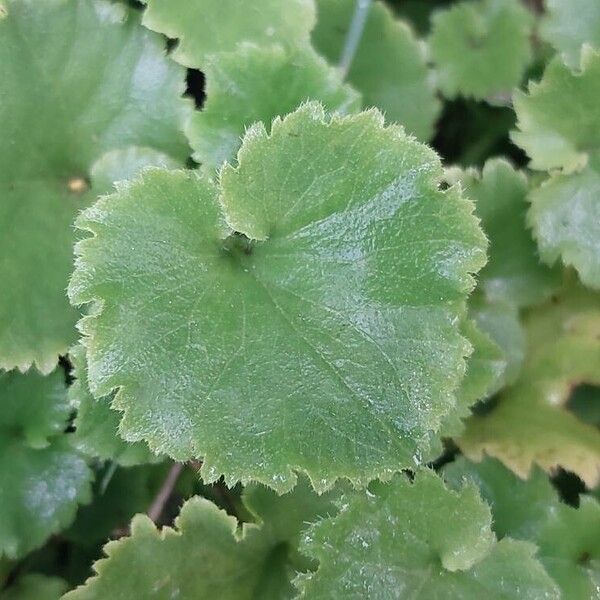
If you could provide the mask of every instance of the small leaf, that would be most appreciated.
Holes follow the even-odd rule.
[[[589,44],[596,47],[600,47],[600,4],[595,0],[545,0],[545,13],[541,23],[540,32],[542,38],[553,45],[555,49],[561,53],[564,60],[574,69],[579,66],[581,48],[583,44]]]
[[[44,374],[53,370],[60,354],[65,354],[76,338],[75,324],[79,313],[69,306],[65,291],[72,265],[73,219],[106,184],[90,189],[91,169],[105,153],[134,146],[144,146],[181,163],[187,155],[187,145],[181,128],[190,106],[180,98],[185,86],[183,69],[166,59],[163,39],[141,27],[134,13],[121,4],[87,0],[45,0],[41,2],[6,0],[6,16],[0,20],[0,130],[0,253],[3,257],[0,268],[3,291],[0,303],[0,368],[26,370],[34,363]]]
[[[226,167],[221,173],[220,206],[215,185],[194,173],[152,171],[93,206],[78,219],[78,226],[95,234],[78,245],[77,268],[69,287],[73,303],[97,303],[91,315],[83,320],[90,389],[96,397],[120,387],[112,405],[125,413],[119,430],[128,441],[146,440],[152,449],[180,460],[203,456],[203,477],[212,482],[224,474],[228,482],[257,480],[282,492],[294,487],[296,470],[306,472],[317,490],[327,489],[341,476],[362,484],[414,464],[445,417],[455,409],[455,391],[461,379],[468,347],[457,328],[466,297],[484,259],[484,239],[468,204],[455,189],[437,190],[443,173],[437,155],[395,127],[383,128],[381,115],[372,111],[352,117],[325,120],[322,108],[311,103],[274,124],[269,136],[261,125],[250,128],[238,156],[239,168]]]
[[[533,20],[531,15],[518,0],[475,0],[454,4],[449,8],[432,14],[432,32],[429,40],[432,58],[437,70],[438,85],[445,96],[452,99],[459,95],[492,100],[506,96],[520,82],[531,59],[530,34]]]
[[[444,478],[455,486],[464,485],[465,480],[475,483],[492,509],[494,529],[499,537],[509,536],[533,542],[539,547],[539,558],[549,574],[561,588],[561,597],[567,600],[572,599],[596,598],[597,593],[595,582],[600,576],[600,504],[591,497],[582,496],[580,507],[575,509],[560,502],[555,491],[545,475],[537,469],[533,471],[529,480],[524,481],[516,477],[499,463],[489,459],[475,465],[461,458],[444,469]]]
[[[91,458],[98,458],[102,460],[111,460],[123,466],[128,466],[161,460],[151,452],[143,442],[129,443],[122,439],[118,432],[120,417],[119,413],[110,407],[113,395],[105,396],[96,399],[89,393],[87,378],[87,371],[85,359],[85,350],[80,346],[76,346],[71,351],[69,356],[73,365],[73,376],[75,380],[69,388],[68,395],[71,405],[78,410],[73,424],[75,428],[73,443],[80,451]]]
[[[419,41],[406,23],[395,18],[383,2],[376,2],[371,7],[359,45],[346,78],[363,95],[364,105],[377,107],[383,111],[388,122],[396,122],[404,126],[407,131],[425,142],[432,136],[434,123],[440,111],[441,106],[435,95],[435,89],[432,74],[426,63],[426,53],[423,43]],[[356,0],[317,0],[317,24],[312,35],[313,44],[332,64],[338,65],[355,9]]]
[[[90,471],[85,462],[70,445],[70,436],[63,434],[70,413],[62,372],[58,370],[45,377],[33,371],[25,375],[14,372],[0,374],[0,500],[0,554],[12,559],[20,557],[42,544],[51,535],[69,524],[74,517],[78,503],[90,501]]]
[[[291,48],[308,45],[310,32],[315,23],[315,9],[312,0],[286,0],[284,4],[279,0],[262,0],[258,3],[235,0],[145,0],[147,5],[142,22],[146,27],[180,41],[170,56],[187,67],[203,69],[210,54],[234,51],[239,43],[250,42],[261,45],[283,44]]]
[[[256,121],[270,123],[277,116],[291,112],[308,99],[320,100],[329,111],[344,114],[358,110],[360,102],[358,94],[347,85],[342,85],[340,77],[336,70],[330,67],[309,47],[288,51],[280,46],[260,47],[246,44],[239,47],[236,52],[221,53],[207,59],[204,71],[207,79],[207,100],[202,111],[194,114],[187,129],[187,134],[194,152],[194,158],[210,170],[219,166],[225,161],[234,162],[245,130]]]
[[[544,307],[530,313],[526,320],[528,352],[521,376],[516,383],[502,394],[497,407],[485,416],[473,417],[467,424],[466,432],[458,443],[469,458],[480,461],[484,452],[499,459],[522,478],[527,478],[534,463],[551,472],[559,465],[578,474],[591,488],[600,479],[600,431],[580,421],[568,411],[565,405],[573,388],[580,383],[600,384],[600,297],[573,285]]]
[[[559,594],[554,584],[533,556],[534,546],[506,539],[497,543],[490,528],[491,520],[489,508],[482,502],[473,486],[466,486],[457,492],[450,491],[436,475],[429,471],[419,471],[412,484],[404,476],[398,476],[389,484],[376,486],[373,493],[366,491],[341,499],[342,510],[337,516],[315,523],[305,535],[301,549],[321,562],[316,573],[300,576],[297,581],[301,591],[300,598],[312,599],[412,598],[416,600],[438,598],[462,600],[468,598],[510,599],[514,598],[541,599],[558,598]]]
[[[453,169],[447,178],[461,183],[467,196],[475,202],[477,215],[482,219],[482,226],[490,241],[489,260],[479,275],[479,286],[491,302],[509,302],[518,306],[529,306],[548,299],[561,283],[560,273],[558,269],[551,270],[541,264],[535,243],[526,227],[525,216],[528,207],[526,197],[529,187],[526,176],[515,169],[504,159],[488,160],[480,173],[474,169],[463,171]]]

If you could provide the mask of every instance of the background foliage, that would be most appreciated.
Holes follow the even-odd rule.
[[[592,599],[600,597],[600,9],[598,0],[262,0],[250,3],[239,0],[0,0],[0,570],[0,597],[15,600],[170,598],[395,598]]]

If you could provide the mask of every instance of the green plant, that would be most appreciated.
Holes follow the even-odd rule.
[[[0,0],[0,442],[0,597],[15,600],[372,598],[578,600],[598,598],[600,586],[600,110],[600,13],[597,0],[406,2],[375,0],[145,0]]]

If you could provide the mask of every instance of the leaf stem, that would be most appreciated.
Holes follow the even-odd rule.
[[[174,463],[170,469],[157,495],[147,513],[151,520],[155,523],[159,520],[163,512],[165,506],[174,489],[175,485],[184,465],[181,463]]]
[[[365,27],[372,0],[357,0],[355,10],[350,27],[348,31],[339,64],[339,69],[343,79],[346,77],[356,53]]]

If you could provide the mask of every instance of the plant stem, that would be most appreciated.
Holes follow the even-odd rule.
[[[353,17],[345,42],[339,64],[339,69],[343,79],[346,77],[356,53],[365,27],[372,0],[357,0],[355,11]]]
[[[181,462],[173,464],[168,473],[162,486],[147,513],[151,520],[157,523],[163,512],[165,505],[172,493],[178,478],[184,466]]]

